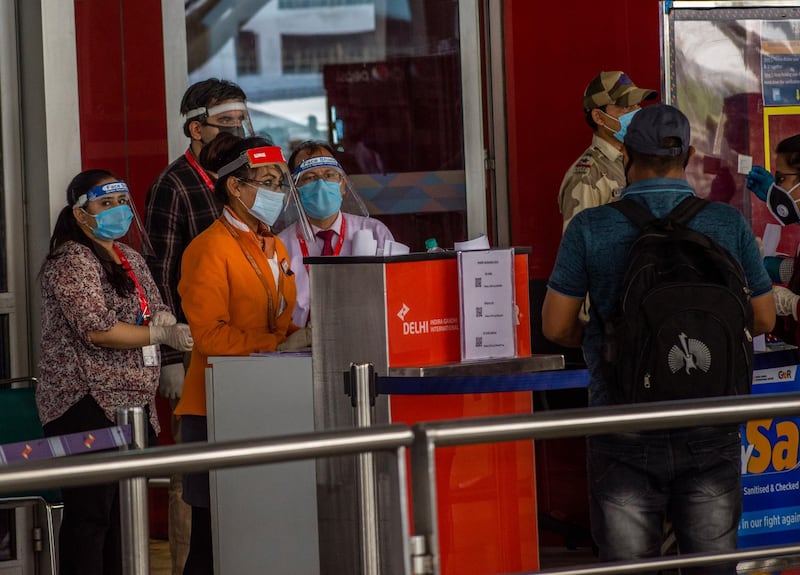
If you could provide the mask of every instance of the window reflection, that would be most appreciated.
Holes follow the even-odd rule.
[[[425,237],[437,237],[441,245],[450,246],[454,240],[466,239],[466,192],[464,171],[460,63],[458,35],[458,3],[452,0],[433,0],[412,3],[408,0],[293,0],[234,2],[215,0],[186,0],[187,33],[190,83],[214,76],[236,81],[247,94],[254,128],[258,134],[268,136],[288,154],[296,144],[309,139],[329,140],[355,188],[366,201],[369,212],[389,224],[396,238],[422,252]]]

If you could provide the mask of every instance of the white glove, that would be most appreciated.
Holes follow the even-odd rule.
[[[312,332],[310,327],[301,328],[289,335],[288,338],[277,346],[277,351],[293,351],[311,347],[311,340]]]
[[[182,363],[168,364],[161,367],[158,391],[161,396],[168,399],[179,399],[181,396],[185,373],[184,367]]]
[[[193,346],[193,340],[188,325],[182,323],[169,326],[164,326],[150,325],[150,343],[158,345],[163,344],[173,348],[179,351],[190,351]]]
[[[175,325],[177,321],[174,315],[167,311],[156,311],[152,316],[150,320],[150,325],[161,326],[168,326]]]
[[[800,300],[800,295],[797,295],[787,288],[782,286],[773,286],[773,290],[776,307],[776,312],[778,316],[791,316],[797,321],[797,305]]]

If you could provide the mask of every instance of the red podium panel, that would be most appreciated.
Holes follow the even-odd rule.
[[[477,575],[535,570],[539,569],[534,448],[533,441],[517,441],[442,448],[436,450],[437,505],[439,542],[442,573],[446,575]],[[387,264],[385,268],[388,361],[390,368],[430,366],[459,362],[461,358],[457,259],[451,258]],[[411,425],[417,422],[532,413],[531,391],[440,395],[390,395],[390,420]],[[528,254],[514,254],[515,300],[518,309],[517,356],[530,357],[530,309],[528,293]]]
[[[461,361],[460,337],[458,260],[453,258],[403,262],[393,262],[385,265],[388,362],[390,367],[414,367],[445,364]],[[518,358],[531,356],[530,313],[528,286],[528,255],[523,253],[514,255],[515,302],[518,310],[516,337]]]
[[[479,575],[530,571],[539,569],[534,448],[533,441],[517,441],[439,448],[436,453],[437,508],[442,575]],[[426,421],[528,413],[532,411],[531,392],[502,392],[463,395],[391,396],[391,421],[411,424]]]

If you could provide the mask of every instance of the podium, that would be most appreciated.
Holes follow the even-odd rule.
[[[315,462],[311,460],[209,471],[215,572],[220,575],[271,572],[298,575],[320,575],[318,543]],[[310,353],[245,357],[210,357],[206,373],[206,396],[208,416],[208,441],[213,442],[310,432],[314,431],[311,357]]]
[[[314,423],[317,430],[354,426],[351,399],[343,393],[342,379],[352,363],[372,363],[381,389],[381,378],[391,379],[392,394],[378,393],[373,406],[373,423],[405,422],[526,413],[532,412],[531,392],[494,388],[492,376],[528,370],[563,369],[563,356],[531,357],[527,248],[514,251],[515,304],[517,309],[516,344],[517,357],[499,361],[485,360],[466,367],[461,361],[461,353],[457,254],[453,252],[381,257],[314,257],[303,260],[309,267],[313,328]],[[442,573],[463,575],[537,570],[538,560],[533,441],[442,448],[436,453]],[[317,463],[317,486],[322,572],[360,574],[358,504],[357,471],[354,457],[339,457]],[[376,456],[377,499],[381,574],[401,575],[403,543],[399,520],[401,500],[394,461]],[[481,379],[481,391],[452,389],[442,394],[442,386],[430,385],[431,394],[425,392],[425,382],[404,389],[403,377],[410,382],[436,374],[446,377],[464,368]],[[405,393],[412,387],[422,392]]]

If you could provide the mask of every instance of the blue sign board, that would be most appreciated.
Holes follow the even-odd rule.
[[[749,421],[742,426],[742,453],[741,461],[743,492],[743,512],[739,527],[739,546],[743,548],[788,543],[797,543],[800,539],[800,470],[798,466],[800,437],[800,417],[788,418],[775,418]],[[752,394],[768,394],[800,391],[799,365],[785,365],[755,370]]]

